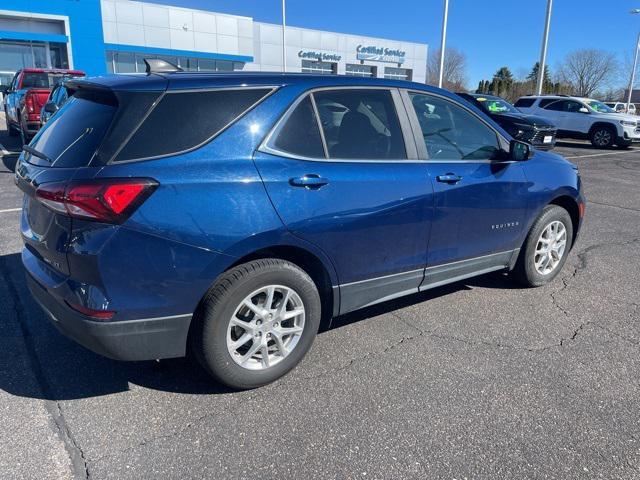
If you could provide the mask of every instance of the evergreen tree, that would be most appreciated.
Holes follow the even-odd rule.
[[[549,70],[548,65],[545,65],[543,79],[543,84],[542,93],[552,93],[554,90],[554,85],[551,79]],[[531,81],[537,84],[538,73],[539,69],[539,62],[536,62],[527,77],[527,80]]]

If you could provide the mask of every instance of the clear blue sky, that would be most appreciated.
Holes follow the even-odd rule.
[[[546,4],[546,0],[450,0],[448,37],[447,44],[461,50],[467,55],[469,87],[475,87],[481,78],[490,78],[499,67],[507,64],[516,76],[525,70],[529,70],[539,57]],[[439,48],[443,1],[439,0],[287,0],[287,23],[296,26],[332,31],[427,43],[432,51]],[[631,56],[636,35],[640,27],[640,15],[629,15],[629,10],[640,6],[640,0],[555,0],[549,42],[548,63],[553,70],[567,52],[580,48],[595,48],[607,50],[615,54],[622,65]],[[277,23],[281,21],[280,0],[146,0],[161,3],[248,16],[258,21]]]

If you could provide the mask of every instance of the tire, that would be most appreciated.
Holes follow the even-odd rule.
[[[270,383],[283,376],[295,367],[310,349],[319,328],[321,317],[321,300],[315,284],[306,272],[290,262],[279,259],[261,259],[239,265],[221,275],[202,300],[194,317],[194,324],[190,333],[191,348],[199,362],[217,381],[235,389],[251,389]],[[269,287],[275,287],[271,304],[273,318],[249,309],[244,302],[248,299],[255,309],[264,311]],[[285,309],[288,315],[293,315],[302,308],[304,312],[290,319],[282,320],[285,316],[279,314],[286,291],[290,291]],[[230,346],[230,342],[243,340],[247,335],[248,339],[237,348]],[[275,338],[279,338],[284,350],[290,346],[290,351],[284,355]],[[287,335],[282,328],[296,329],[299,333]],[[268,363],[265,357],[264,345],[268,345],[266,356]],[[260,349],[251,354],[254,347]]]
[[[603,125],[594,128],[590,133],[589,137],[592,144],[595,148],[599,148],[603,149],[610,148],[615,144],[617,132],[612,126]]]
[[[5,116],[6,128],[9,135],[10,136],[14,137],[18,135],[18,133],[14,127],[10,123],[7,111],[5,109]]]
[[[572,246],[573,234],[573,227],[570,215],[564,208],[556,205],[547,205],[534,223],[529,232],[521,250],[513,272],[514,277],[522,284],[529,287],[539,287],[552,281],[562,269]],[[545,244],[542,236],[544,232],[549,237],[547,228],[558,223],[562,224],[564,231],[564,246],[561,253],[550,251],[550,262],[547,268],[553,267],[550,271],[540,270],[545,260],[545,254],[540,254],[538,250],[544,248]],[[557,246],[561,243],[563,234],[559,233]],[[557,234],[559,226],[556,230]]]

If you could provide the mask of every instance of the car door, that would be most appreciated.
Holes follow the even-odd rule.
[[[582,133],[588,133],[591,123],[589,116],[590,116],[589,110],[583,103],[573,100],[566,100],[563,105],[564,111],[564,115],[561,121],[559,128],[568,131],[572,131]],[[587,111],[581,111],[581,109],[586,109]]]
[[[540,115],[550,120],[555,124],[558,129],[562,131],[566,130],[562,125],[565,119],[566,113],[565,108],[566,100],[546,101],[543,105],[544,99],[540,103]]]
[[[521,165],[508,159],[504,151],[507,142],[485,121],[465,107],[445,97],[420,91],[403,92],[403,97],[411,110],[420,158],[424,158],[427,163],[435,194],[434,216],[428,248],[427,267],[422,287],[426,288],[479,273],[503,268],[515,261],[522,239],[528,200],[528,184]]]
[[[291,107],[255,154],[255,162],[276,210],[291,233],[321,249],[333,261],[340,283],[340,314],[386,299],[417,291],[423,277],[433,204],[433,193],[425,162],[417,161],[415,143],[403,104],[396,89],[378,88],[330,88],[303,94]]]

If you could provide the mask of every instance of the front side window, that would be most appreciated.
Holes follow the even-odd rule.
[[[429,158],[433,160],[488,160],[496,158],[500,150],[497,133],[476,117],[461,107],[449,101],[428,94],[410,93],[410,98],[419,122]]]
[[[566,111],[571,113],[575,113],[579,112],[580,109],[584,107],[581,103],[574,101],[567,101],[565,104]]]
[[[329,158],[344,159],[397,160],[407,158],[403,136],[392,95],[389,90],[375,89],[341,89],[330,91],[320,91],[313,93],[317,107],[327,146]]]

